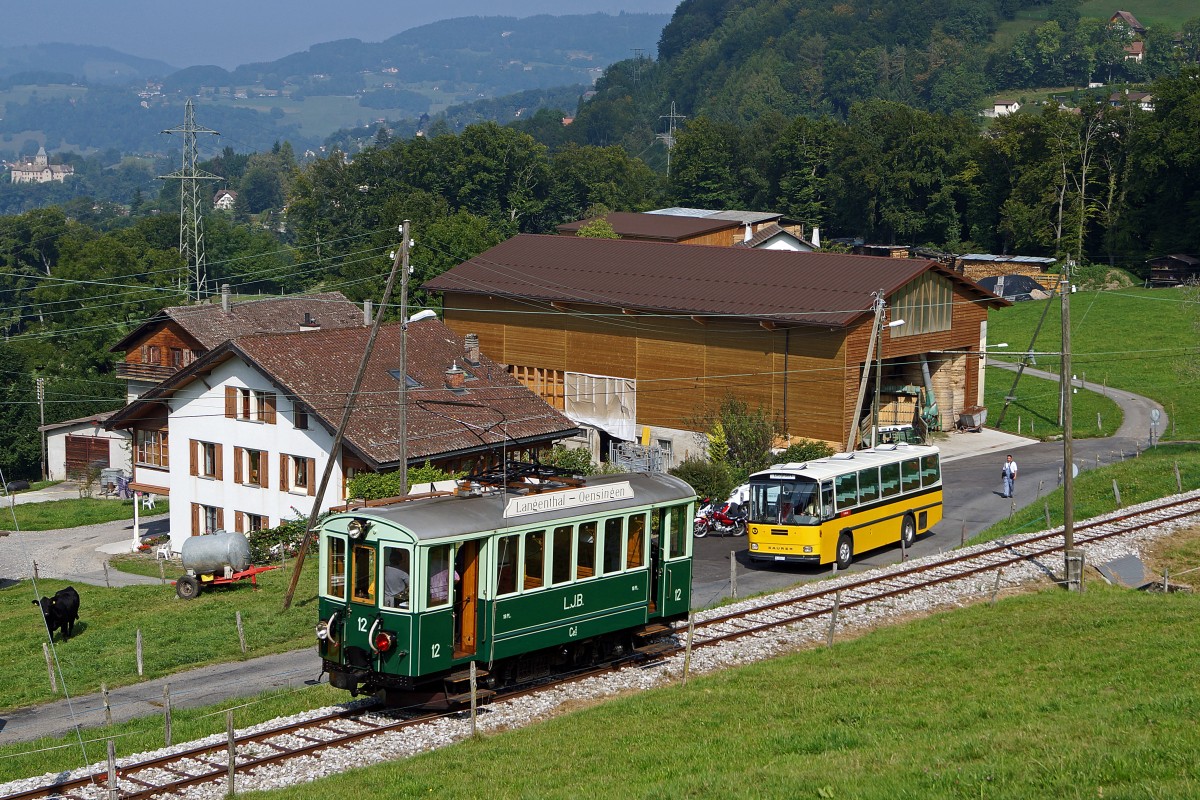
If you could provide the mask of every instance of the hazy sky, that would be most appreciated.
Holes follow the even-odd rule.
[[[441,19],[468,16],[530,16],[549,12],[556,15],[601,12],[671,13],[680,0],[441,0],[437,2],[384,2],[380,0],[207,0],[194,3],[164,0],[51,0],[6,4],[0,32],[0,46],[57,42],[108,46],[131,55],[157,59],[177,67],[211,64],[229,68],[248,62],[269,61],[322,42],[350,38],[377,43],[404,30]]]

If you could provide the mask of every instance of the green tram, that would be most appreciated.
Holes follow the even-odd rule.
[[[454,492],[335,513],[325,519],[319,532],[319,651],[332,685],[355,694],[383,692],[391,704],[451,704],[462,700],[471,661],[477,663],[477,677],[485,689],[531,680],[565,668],[629,654],[645,636],[665,631],[667,623],[685,618],[689,612],[692,574],[691,528],[696,497],[690,486],[670,475],[641,473],[598,476],[586,479],[514,480],[507,475],[499,488],[475,483]]]

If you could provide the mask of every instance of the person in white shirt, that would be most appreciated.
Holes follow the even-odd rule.
[[[1011,454],[1009,454],[1002,469],[1003,483],[1003,490],[1002,497],[1007,498],[1012,498],[1014,493],[1015,482],[1018,472],[1018,467]]]

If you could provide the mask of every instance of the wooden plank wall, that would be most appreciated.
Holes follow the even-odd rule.
[[[154,366],[171,366],[171,348],[177,348],[185,351],[185,363],[190,363],[186,357],[186,351],[194,350],[204,352],[203,348],[190,337],[185,335],[174,323],[167,323],[155,330],[150,332],[148,336],[131,344],[130,349],[126,351],[124,360],[128,363],[142,363],[141,347],[155,345],[160,348],[159,360],[154,362]]]
[[[751,406],[764,408],[791,436],[845,443],[855,403],[872,322],[869,315],[849,331],[802,328],[768,330],[755,323],[717,321],[704,324],[686,318],[623,313],[618,309],[575,305],[556,311],[545,304],[519,303],[499,298],[448,293],[445,298],[445,323],[460,336],[478,333],[482,352],[501,364],[632,378],[638,381],[637,418],[638,424],[687,429],[731,392]],[[952,330],[907,337],[886,337],[884,358],[916,364],[913,382],[919,384],[919,354],[942,349],[976,350],[986,310],[956,290]],[[961,409],[964,397],[974,397],[976,377],[963,360],[956,369],[962,378],[949,382],[944,402],[939,393],[939,403]]]

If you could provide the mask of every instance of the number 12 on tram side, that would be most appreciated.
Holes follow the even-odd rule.
[[[902,541],[907,546],[942,520],[943,494],[938,448],[930,446],[894,444],[804,462],[775,465],[750,477],[749,556],[755,561],[822,564],[837,563],[840,569],[848,566],[856,555]]]

